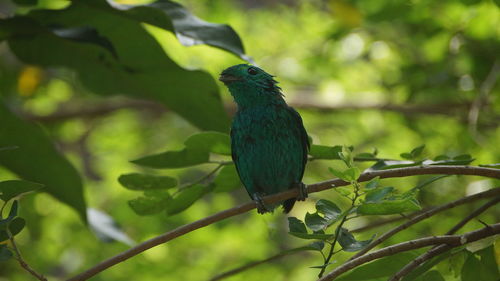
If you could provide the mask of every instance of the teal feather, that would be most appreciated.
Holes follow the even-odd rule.
[[[294,109],[286,104],[281,91],[273,77],[261,69],[250,65],[242,64],[228,68],[222,72],[220,80],[226,84],[238,106],[237,112],[233,120],[231,131],[232,156],[240,178],[251,198],[258,201],[264,196],[278,193],[293,188],[297,188],[301,183],[306,163],[309,146],[309,141],[300,116]],[[297,199],[293,198],[282,202],[285,213],[289,212]],[[258,212],[272,211],[276,206],[266,206]]]

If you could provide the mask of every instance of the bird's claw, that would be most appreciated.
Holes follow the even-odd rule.
[[[297,184],[297,187],[299,191],[299,194],[296,199],[299,201],[305,201],[305,200],[308,196],[307,186],[303,183],[301,182]]]
[[[253,196],[254,201],[256,204],[257,210],[259,214],[263,214],[271,211],[265,204],[262,198],[259,194],[255,193]]]

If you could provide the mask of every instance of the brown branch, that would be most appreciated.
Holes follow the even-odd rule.
[[[22,268],[39,280],[43,281],[47,281],[47,280],[43,275],[38,273],[33,269],[31,268],[27,262],[23,259],[14,239],[10,233],[10,230],[9,233],[9,239],[11,243],[13,249],[15,253],[15,258],[19,263]]]
[[[379,237],[370,243],[367,247],[360,251],[349,259],[352,260],[357,258],[363,255],[376,246],[383,242],[397,233],[413,225],[438,213],[460,205],[480,199],[500,195],[500,188],[495,188],[486,191],[462,198],[440,206],[431,209],[411,219],[405,223],[398,226],[383,234]]]
[[[433,245],[445,244],[454,247],[462,246],[462,245],[482,239],[486,237],[492,236],[500,233],[500,223],[497,223],[478,230],[466,233],[462,235],[455,235],[435,236],[422,238],[408,241],[389,246],[349,261],[338,267],[317,281],[322,281],[333,280],[343,273],[344,273],[351,269],[367,262],[387,256],[396,254],[402,252],[416,249]]]
[[[195,230],[209,225],[227,218],[235,216],[256,208],[255,202],[250,202],[215,214],[186,225],[182,226],[144,242],[119,254],[104,261],[68,280],[72,281],[81,280],[85,280],[112,266],[128,259],[144,251],[153,247],[167,242]],[[357,182],[364,182],[376,177],[384,178],[403,177],[416,175],[431,174],[473,175],[495,178],[500,178],[500,170],[491,168],[464,166],[420,166],[416,167],[411,167],[368,172],[362,174]],[[308,185],[309,194],[340,186],[350,185],[348,183],[339,179],[335,179]],[[270,204],[299,196],[298,190],[293,189],[284,192],[269,196],[263,198],[264,203]]]
[[[275,255],[271,257],[258,261],[251,262],[243,266],[227,271],[215,276],[208,281],[214,281],[221,280],[239,273],[259,265],[265,263],[275,260],[276,260],[291,254],[296,253],[296,252],[291,251],[287,251]]]
[[[380,220],[354,229],[350,230],[351,233],[356,233],[363,232],[367,230],[371,229],[384,225],[402,220],[411,219],[429,210],[429,208],[425,208],[427,209],[417,211],[404,216],[400,215]]]
[[[442,244],[433,248],[425,253],[421,255],[406,265],[389,279],[389,281],[396,281],[401,280],[404,276],[408,274],[425,262],[442,253],[443,253],[452,248],[451,246],[446,244]],[[479,215],[492,206],[496,205],[500,200],[500,196],[489,201],[473,212],[468,216],[462,220],[446,233],[446,235],[452,235],[462,227],[468,222]]]

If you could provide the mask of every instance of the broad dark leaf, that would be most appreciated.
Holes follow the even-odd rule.
[[[113,3],[113,7],[126,11],[129,17],[151,24],[170,31],[174,30],[178,39],[183,45],[188,46],[204,44],[219,48],[235,54],[241,58],[248,61],[252,59],[245,55],[244,48],[241,40],[235,31],[229,25],[210,23],[202,20],[192,14],[181,5],[175,2],[164,0],[159,0],[150,4],[144,5],[124,5]],[[164,11],[163,16],[157,11]]]
[[[498,280],[500,277],[498,266],[495,260],[494,248],[491,246],[475,253],[467,252],[468,256],[462,268],[461,275],[461,280],[464,281],[489,280]]]
[[[0,244],[0,262],[3,262],[9,260],[13,255],[11,251],[6,247],[8,246],[4,244]]]
[[[156,100],[165,104],[171,110],[179,114],[195,125],[203,129],[227,132],[229,127],[229,120],[222,104],[215,81],[208,73],[182,69],[169,58],[154,37],[146,31],[141,21],[133,18],[129,12],[116,10],[101,0],[91,0],[87,1],[72,1],[68,8],[60,10],[36,10],[27,15],[35,19],[39,22],[24,21],[29,33],[20,35],[16,30],[8,40],[9,46],[16,56],[24,62],[49,67],[59,66],[69,68],[76,71],[84,86],[95,93],[106,96],[118,94]],[[108,49],[98,44],[91,44],[55,35],[48,26],[63,26],[68,29],[86,27],[90,27],[112,45],[119,60]],[[2,26],[0,21],[0,31]]]
[[[168,189],[177,186],[177,180],[174,178],[166,176],[159,176],[144,174],[134,173],[127,174],[121,175],[118,179],[121,185],[128,189],[133,190],[143,190],[164,189]]]
[[[168,216],[174,215],[183,211],[188,208],[209,191],[211,187],[202,185],[201,184],[197,184],[192,186],[184,188],[176,194],[173,198],[168,201],[166,208],[166,212]]]
[[[328,225],[328,221],[317,213],[309,214],[311,213],[306,213],[304,221],[305,221],[306,226],[310,229],[314,231],[319,231],[325,229]]]
[[[159,213],[164,210],[165,210],[167,205],[171,199],[167,197],[160,197],[140,196],[140,197],[127,201],[132,210],[137,214],[142,216],[151,215]]]
[[[27,181],[19,180],[9,180],[0,182],[0,197],[3,201],[7,201],[21,194],[28,192],[37,190],[43,187],[43,185],[36,183]]]
[[[341,228],[339,232],[339,236],[338,241],[344,251],[350,252],[354,252],[359,251],[366,247],[374,239],[375,235],[370,239],[368,240],[360,241],[356,240],[352,234],[346,229],[345,228]]]
[[[421,208],[418,202],[415,198],[409,197],[399,199],[389,199],[377,202],[365,202],[358,206],[357,211],[359,214],[368,215],[382,215],[397,214],[405,212],[416,211],[420,210]]]
[[[328,200],[322,199],[321,199],[316,202],[316,208],[318,212],[322,214],[329,224],[331,224],[337,220],[341,214],[342,212],[340,208],[334,203]]]
[[[365,198],[365,202],[379,202],[383,199],[395,189],[392,187],[384,187],[382,188],[378,188],[374,190],[372,190],[366,193]]]
[[[209,160],[209,153],[201,150],[196,150],[185,149],[178,151],[168,151],[163,153],[147,156],[131,161],[132,163],[148,167],[161,169],[159,168],[180,168],[192,166],[200,164],[205,163]]]
[[[290,234],[291,232],[296,233],[307,233],[307,230],[305,224],[300,220],[295,217],[288,217],[289,230]]]
[[[43,191],[50,194],[62,202],[67,204],[76,210],[84,221],[86,221],[86,210],[83,194],[83,188],[80,176],[76,170],[67,159],[56,150],[52,143],[44,133],[41,128],[36,125],[23,121],[7,110],[7,108],[0,104],[0,120],[2,120],[2,126],[0,126],[0,147],[17,146],[20,148],[13,150],[3,151],[0,160],[0,164],[15,173],[21,178],[45,185]]]
[[[9,230],[10,234],[13,237],[22,231],[23,228],[25,227],[26,223],[24,219],[20,217],[17,217],[13,219],[13,220],[9,222],[7,227]],[[9,235],[5,229],[1,229],[3,230],[0,230],[0,242],[5,241],[9,239]]]

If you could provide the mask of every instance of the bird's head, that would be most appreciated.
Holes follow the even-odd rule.
[[[283,100],[281,90],[277,85],[277,81],[272,78],[274,77],[258,67],[246,64],[239,64],[225,69],[221,74],[219,78],[229,89],[236,102],[240,106],[247,106],[253,104],[257,104]]]

